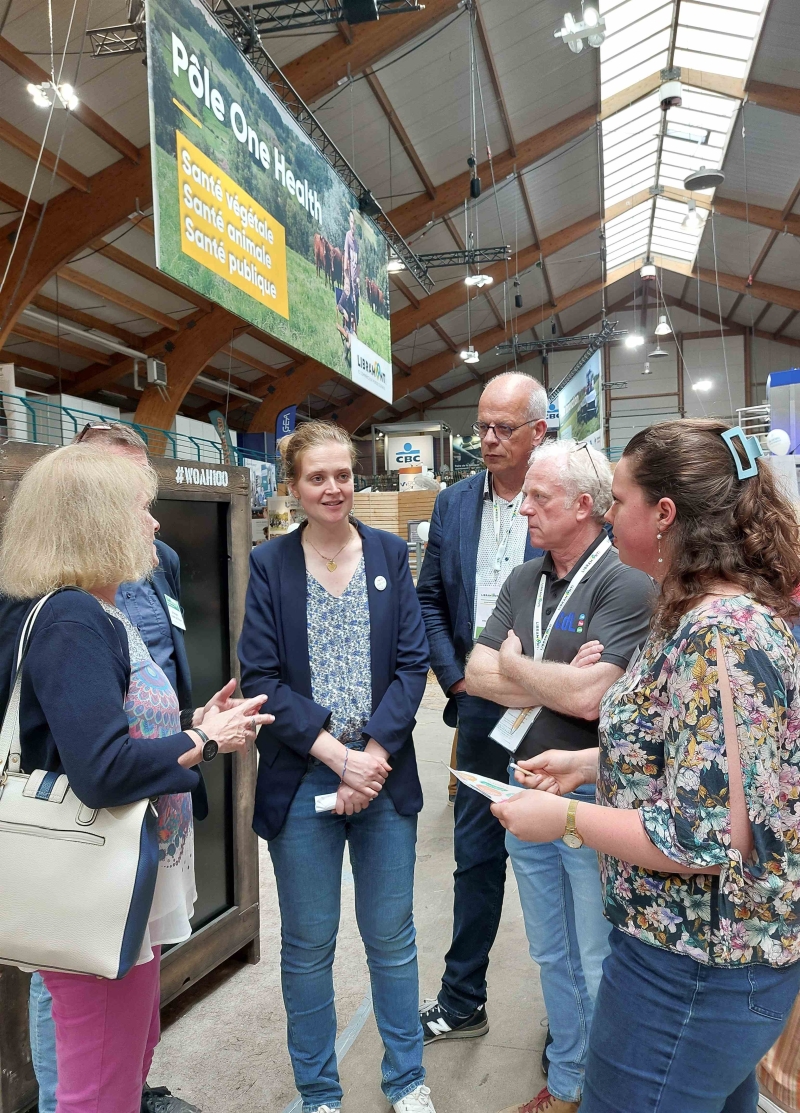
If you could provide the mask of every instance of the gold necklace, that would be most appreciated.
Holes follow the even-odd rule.
[[[336,558],[347,546],[352,538],[352,536],[348,536],[348,541],[330,558],[327,557],[318,550],[306,533],[306,539],[317,554],[326,562],[326,566],[331,573],[337,570]]]

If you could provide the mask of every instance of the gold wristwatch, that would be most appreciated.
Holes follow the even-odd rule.
[[[576,816],[578,801],[573,799],[569,802],[565,827],[565,831],[562,837],[562,841],[569,847],[573,849],[579,849],[584,845],[584,841],[577,829],[576,824]]]

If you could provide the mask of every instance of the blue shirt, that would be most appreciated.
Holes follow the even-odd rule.
[[[121,584],[116,593],[116,605],[138,630],[151,656],[167,676],[173,690],[177,691],[177,673],[174,643],[170,621],[150,580],[144,579],[137,582]]]

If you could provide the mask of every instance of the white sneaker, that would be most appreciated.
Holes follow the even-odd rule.
[[[394,1113],[436,1113],[430,1097],[431,1091],[426,1085],[421,1085],[393,1105]]]
[[[341,1113],[340,1109],[332,1107],[328,1105],[323,1105],[316,1108],[312,1113]]]

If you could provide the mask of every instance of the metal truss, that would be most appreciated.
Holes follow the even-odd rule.
[[[393,251],[427,294],[432,291],[434,284],[428,273],[428,268],[412,250],[371,193],[262,45],[255,10],[259,5],[239,9],[229,0],[202,0],[241,52],[249,61],[334,171],[357,198],[362,209],[366,211]],[[129,0],[129,13],[137,17],[144,29],[144,12],[142,0]],[[101,28],[89,34],[96,35],[103,33]]]
[[[436,253],[422,253],[418,255],[419,260],[427,267],[470,266],[497,262],[508,261],[511,256],[511,250],[509,246],[499,247],[478,248]]]
[[[606,344],[623,338],[628,335],[627,330],[616,329],[617,322],[603,319],[599,333],[570,336],[552,337],[547,339],[525,342],[520,342],[516,336],[512,340],[501,343],[495,350],[498,354],[514,354],[519,355],[534,352],[548,353],[549,351],[585,345],[585,350],[571,370],[547,395],[551,402],[572,380],[595,353]]]
[[[243,9],[258,34],[263,35],[290,30],[302,30],[315,27],[333,25],[345,21],[355,24],[364,20],[357,18],[348,0],[262,0]],[[144,10],[141,0],[129,0],[129,23],[88,30],[93,56],[145,51]],[[374,18],[423,10],[424,6],[413,0],[374,0],[375,14]],[[137,9],[133,15],[130,9]]]

